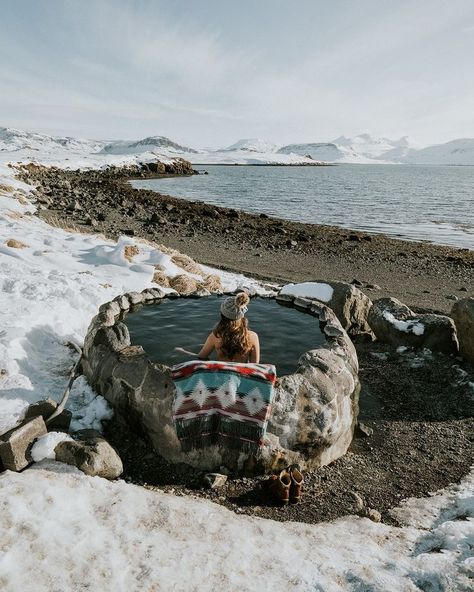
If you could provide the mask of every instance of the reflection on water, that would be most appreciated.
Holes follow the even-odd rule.
[[[192,359],[192,357],[173,350],[177,346],[193,351],[198,351],[219,318],[221,297],[213,296],[199,299],[185,298],[170,300],[165,299],[158,304],[151,304],[127,315],[125,323],[129,329],[132,343],[142,345],[152,361],[171,365]],[[261,362],[276,364],[278,375],[288,374],[295,370],[298,358],[305,352],[316,347],[324,342],[324,338],[320,331],[317,318],[290,308],[280,305],[274,300],[255,298],[251,300],[247,316],[251,330],[258,332],[261,348]]]
[[[210,165],[205,167],[209,175],[133,181],[135,187],[144,187],[179,197],[305,222],[339,226],[371,232],[381,232],[396,237],[412,240],[426,240],[436,243],[474,249],[474,167],[465,166],[343,165],[327,167],[308,167],[214,166]]]

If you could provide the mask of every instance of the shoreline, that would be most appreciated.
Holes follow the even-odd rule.
[[[264,280],[282,282],[317,280],[355,282],[373,299],[388,296],[395,297],[414,309],[449,312],[454,300],[474,294],[474,251],[424,242],[411,241],[337,227],[295,222],[182,199],[149,190],[132,188],[130,178],[161,178],[158,174],[135,176],[131,170],[128,175],[121,170],[104,170],[72,171],[43,167],[21,167],[19,177],[38,186],[37,196],[41,206],[37,213],[43,219],[103,234],[115,240],[120,234],[127,234],[157,242],[184,252],[202,264],[238,272]]]

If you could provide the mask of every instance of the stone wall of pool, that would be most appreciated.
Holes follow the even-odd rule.
[[[273,471],[295,462],[305,469],[326,465],[345,454],[352,440],[358,409],[359,384],[357,355],[353,343],[332,309],[318,301],[305,298],[282,298],[289,306],[293,306],[303,313],[317,317],[325,342],[303,354],[298,361],[296,371],[278,379],[265,442],[257,456],[218,446],[183,453],[174,427],[172,414],[175,390],[170,370],[166,365],[152,362],[140,344],[131,344],[128,330],[123,321],[124,316],[137,307],[166,298],[205,297],[210,294],[204,291],[186,296],[152,287],[144,291],[124,294],[101,306],[98,313],[92,320],[85,340],[83,356],[83,371],[92,387],[102,394],[122,417],[149,439],[157,453],[172,462],[182,462],[206,470],[217,470],[224,466],[231,471],[244,471],[251,474]]]

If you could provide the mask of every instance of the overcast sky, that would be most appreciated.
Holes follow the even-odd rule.
[[[182,143],[198,146],[227,145],[240,138],[261,137],[278,143],[324,141],[365,132],[392,137],[407,135],[423,145],[463,137],[474,137],[474,0],[305,0],[164,0],[0,0],[0,124],[48,133],[107,139],[165,135]]]

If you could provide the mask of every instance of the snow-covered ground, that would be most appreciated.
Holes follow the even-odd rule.
[[[52,461],[44,461],[21,474],[7,473],[0,476],[0,528],[2,533],[0,563],[0,588],[5,592],[24,592],[97,590],[101,592],[170,591],[302,591],[339,592],[344,591],[403,592],[471,591],[474,573],[473,543],[474,539],[473,492],[474,472],[458,485],[425,499],[410,499],[393,512],[404,526],[399,528],[356,517],[349,517],[328,523],[313,525],[292,522],[282,523],[239,515],[211,502],[147,490],[121,481],[112,483],[97,477],[87,477],[75,469]]]
[[[393,512],[403,527],[374,523],[364,518],[350,517],[319,525],[276,522],[238,515],[210,502],[148,490],[125,483],[88,477],[72,468],[53,461],[43,461],[19,474],[8,472],[0,474],[0,590],[7,592],[73,592],[82,590],[115,591],[293,590],[329,592],[350,591],[471,591],[474,575],[474,472],[458,484],[426,499],[408,500]],[[58,399],[67,380],[67,373],[76,356],[66,345],[67,340],[81,343],[90,320],[100,304],[125,291],[150,287],[155,263],[160,263],[171,276],[179,271],[164,251],[150,244],[123,238],[116,243],[99,236],[75,233],[48,226],[32,214],[34,208],[29,202],[29,187],[13,179],[13,170],[0,164],[0,423],[4,430],[20,418],[27,403],[48,396]],[[76,382],[70,401],[75,427],[97,425],[110,411],[105,401],[91,390],[84,380]],[[256,282],[233,274],[221,273],[223,282],[228,288],[245,285],[258,290]],[[124,256],[124,247],[132,241],[141,250],[131,263]],[[68,161],[69,166],[78,167],[78,161]]]

